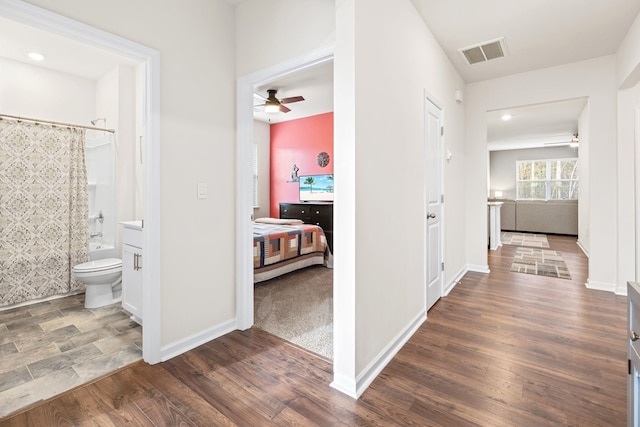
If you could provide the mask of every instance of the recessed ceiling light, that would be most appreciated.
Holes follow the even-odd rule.
[[[40,61],[44,60],[44,56],[41,54],[36,52],[32,52],[27,55],[31,58],[31,59],[36,61]]]
[[[504,122],[505,121],[511,120],[512,116],[509,114],[505,114],[501,116],[501,118]]]

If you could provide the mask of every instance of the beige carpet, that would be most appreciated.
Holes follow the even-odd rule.
[[[254,304],[255,326],[268,332],[329,359],[333,359],[333,270],[322,266],[315,266],[294,272],[256,285],[254,292]]]
[[[546,248],[550,247],[546,234],[519,233],[511,232],[501,232],[501,240],[503,244],[512,245]]]
[[[517,248],[510,271],[552,277],[556,277],[564,279],[571,279],[569,272],[560,252],[556,251],[530,248]]]

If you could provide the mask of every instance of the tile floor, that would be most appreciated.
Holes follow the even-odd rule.
[[[6,310],[0,312],[0,418],[10,414],[37,401],[45,399],[141,359],[142,355],[142,327],[130,319],[119,303],[95,309],[84,309],[84,294],[64,298]]]

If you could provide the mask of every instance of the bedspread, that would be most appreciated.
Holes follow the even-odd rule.
[[[254,235],[254,270],[305,255],[315,253],[324,254],[327,248],[326,239],[324,232],[321,227],[309,224],[293,225],[277,225],[258,223],[253,223]]]

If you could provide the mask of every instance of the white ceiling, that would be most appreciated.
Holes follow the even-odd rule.
[[[635,0],[468,0],[411,0],[450,60],[467,83],[474,82],[503,76],[607,55],[614,54],[640,10],[640,1]],[[509,54],[504,58],[469,66],[457,50],[462,48],[503,37]]]
[[[639,0],[509,0],[411,0],[454,65],[467,83],[615,53],[631,24],[640,11]],[[118,64],[135,65],[133,60],[0,18],[0,56],[18,61],[33,63],[25,54],[35,50],[45,55],[46,59],[37,65],[95,80]],[[507,123],[494,122],[491,118],[494,114],[489,112],[488,134],[490,147],[514,148],[514,140],[529,145],[536,139],[543,142],[575,133],[582,100],[518,108],[513,120]],[[278,98],[301,95],[305,97],[305,101],[289,104],[292,112],[269,114],[257,112],[256,118],[273,123],[333,111],[333,72],[331,64],[297,73],[255,89],[264,96],[269,88],[278,89]],[[494,39],[504,36],[507,49],[507,57],[471,66],[465,62],[458,49]],[[237,4],[247,0],[225,0],[231,4]],[[255,104],[262,103],[257,97]]]
[[[488,147],[489,151],[564,145],[568,145],[574,134],[578,134],[578,123],[577,119],[588,103],[587,97],[578,99],[492,111],[487,113],[487,133]],[[501,118],[506,114],[512,117],[507,122]]]
[[[92,80],[96,80],[119,64],[133,66],[141,61],[114,54],[108,51],[84,44],[80,42],[25,25],[8,19],[0,18],[0,57],[86,78]],[[46,58],[42,61],[33,61],[27,55],[31,52],[41,53]]]

